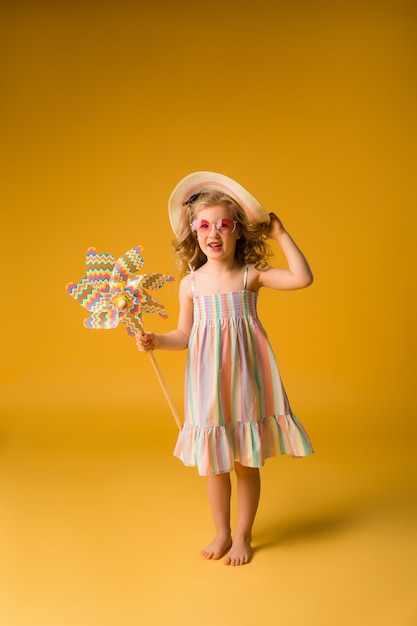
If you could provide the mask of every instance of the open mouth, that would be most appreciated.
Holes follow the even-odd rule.
[[[209,247],[212,249],[218,249],[222,247],[222,243],[217,242],[213,242],[213,243],[208,244],[208,248]]]

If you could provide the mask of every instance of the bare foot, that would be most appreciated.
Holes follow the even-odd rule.
[[[207,547],[202,550],[201,555],[203,558],[217,560],[221,558],[229,549],[232,544],[231,534],[225,534],[223,535],[217,535],[213,541]]]
[[[250,562],[252,557],[253,552],[250,541],[245,539],[238,540],[234,539],[233,543],[229,553],[224,561],[226,565],[238,566],[246,564]]]

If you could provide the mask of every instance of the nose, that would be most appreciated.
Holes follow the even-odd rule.
[[[219,235],[219,233],[216,222],[211,222],[209,225],[208,235],[212,236],[213,234],[213,228],[214,230],[214,235]]]

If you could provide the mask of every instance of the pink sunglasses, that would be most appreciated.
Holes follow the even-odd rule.
[[[217,231],[221,234],[226,235],[231,234],[236,230],[237,221],[235,221],[230,218],[222,218],[215,222],[210,223],[208,220],[202,219],[196,219],[190,224],[192,231],[198,234],[207,234],[210,230],[211,225],[215,224]]]

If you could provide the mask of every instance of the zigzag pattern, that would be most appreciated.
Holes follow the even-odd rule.
[[[142,288],[147,289],[156,290],[161,288],[166,282],[171,282],[174,280],[174,276],[170,276],[160,273],[154,273],[152,274],[145,275],[142,281]]]
[[[91,313],[90,317],[84,320],[84,327],[92,329],[111,329],[117,327],[119,323],[119,319],[118,312],[115,308],[107,307],[105,308],[101,308]]]
[[[109,254],[98,254],[95,248],[88,248],[86,256],[86,275],[77,283],[68,283],[66,290],[71,296],[90,312],[90,317],[84,320],[84,327],[92,329],[109,329],[117,327],[120,322],[124,323],[127,333],[131,336],[143,331],[142,317],[143,313],[158,313],[161,317],[166,318],[167,314],[164,306],[149,294],[146,289],[156,290],[161,288],[165,283],[173,281],[174,277],[159,273],[137,275],[139,269],[143,267],[144,262],[140,255],[142,247],[138,246],[127,252],[115,262],[114,257]],[[116,305],[116,297],[125,294],[128,305],[126,309],[119,310]]]
[[[115,264],[115,260],[113,256],[109,254],[99,254],[94,247],[90,247],[87,251],[86,256],[86,278],[90,281],[95,284],[97,288],[101,289],[110,281],[112,272]]]
[[[121,320],[126,328],[127,333],[131,336],[135,336],[139,332],[143,332],[143,327],[139,316],[131,315],[127,315]]]
[[[159,314],[163,319],[168,317],[165,307],[151,295],[144,291],[143,293],[142,311],[146,313],[155,313]]]
[[[129,277],[137,273],[143,266],[144,262],[140,254],[142,247],[138,246],[131,249],[118,259],[114,266],[111,279],[112,283],[126,283]]]
[[[106,296],[109,289],[108,285],[99,290],[96,285],[91,283],[87,277],[85,277],[78,283],[71,283],[67,284],[66,289],[69,294],[84,307],[90,311],[94,310],[98,306],[102,303]]]

